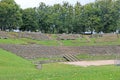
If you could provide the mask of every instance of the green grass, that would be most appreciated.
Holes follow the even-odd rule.
[[[120,39],[115,40],[117,41],[105,41],[107,42],[103,41],[104,42],[98,42],[94,44],[97,45],[120,45]]]
[[[67,61],[62,57],[40,57],[42,58],[37,58],[29,60],[32,62],[36,62],[45,61]]]
[[[55,40],[43,40],[45,41],[39,40],[41,41],[37,41],[37,44],[50,46],[58,46],[60,44]]]
[[[61,41],[63,45],[66,46],[84,46],[93,45],[93,43],[92,42],[88,42],[84,39],[80,39],[76,40],[61,40],[60,43]]]
[[[28,43],[20,39],[0,39],[0,44],[26,44]]]
[[[98,66],[82,67],[78,66],[68,65],[61,63],[56,63],[46,64],[42,65],[42,69],[40,70],[35,69],[35,66],[28,61],[9,52],[5,51],[1,49],[0,50],[0,80],[120,80],[120,67],[118,66],[111,65],[105,66]]]
[[[53,37],[52,36],[53,40],[35,40],[27,38],[12,39],[7,38],[9,39],[0,39],[0,44],[36,44],[50,46],[62,46],[60,45],[65,46],[96,46],[111,45],[120,45],[120,37],[119,39],[111,40],[103,38],[104,39],[100,38],[84,38],[86,37],[75,40],[56,40],[54,39],[55,35],[52,35]]]
[[[58,46],[60,44],[55,40],[36,40],[25,38],[24,38],[20,39],[20,40],[24,41],[29,44],[36,44],[49,46]]]
[[[32,77],[30,76],[34,73],[32,72],[36,70],[35,69],[34,65],[30,63],[30,61],[25,60],[9,52],[5,51],[1,49],[0,50],[0,80],[27,80],[27,78]]]
[[[49,64],[43,65],[43,69],[39,72],[37,73],[42,75],[38,75],[34,76],[39,78],[36,79],[41,80],[118,80],[120,79],[119,75],[120,76],[119,70],[120,72],[120,67],[112,66],[103,66],[97,67],[93,66],[89,67],[81,67],[68,65],[62,64],[58,64],[54,63],[56,64]]]
[[[90,38],[90,41],[87,41],[84,37],[83,39],[71,40],[61,40],[60,42],[65,46],[98,46],[111,45],[120,45],[120,39],[119,39],[115,41],[107,41],[95,42],[97,39],[98,38]]]
[[[59,44],[57,41],[53,40],[43,40],[45,41],[40,40],[36,40],[25,38],[22,38],[18,39],[0,39],[0,44],[36,44],[50,46],[58,46]]]

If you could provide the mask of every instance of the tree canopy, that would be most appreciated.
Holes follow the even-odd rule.
[[[40,3],[38,7],[34,8],[21,9],[20,6],[17,5],[14,0],[1,0],[0,3],[0,29],[3,30],[12,30],[18,28],[22,31],[40,31],[43,33],[82,33],[88,31],[92,33],[94,32],[94,31],[99,33],[101,31],[105,33],[114,32],[117,30],[120,30],[120,0],[97,0],[93,3],[89,3],[85,5],[81,5],[78,1],[74,6],[67,2],[63,2],[63,4],[54,4],[53,6],[49,6],[42,2]]]
[[[20,7],[16,4],[14,0],[1,0],[0,3],[0,29],[3,30],[9,29],[10,30],[15,29],[20,26],[21,26],[22,22],[22,18],[21,17],[22,15],[20,11]]]

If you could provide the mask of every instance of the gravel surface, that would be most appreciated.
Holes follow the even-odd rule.
[[[99,60],[95,61],[85,61],[73,62],[63,62],[64,64],[68,64],[73,65],[86,67],[91,66],[97,66],[106,65],[110,65],[115,64],[115,60]]]

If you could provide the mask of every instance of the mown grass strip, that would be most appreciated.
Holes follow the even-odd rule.
[[[95,67],[97,66],[84,67],[68,65],[61,63],[56,63],[46,64],[42,65],[42,69],[40,70],[36,70],[34,65],[29,62],[31,61],[28,61],[17,56],[9,52],[5,51],[1,49],[0,50],[0,80],[120,80],[120,67],[118,66],[111,65],[105,66],[99,66]]]

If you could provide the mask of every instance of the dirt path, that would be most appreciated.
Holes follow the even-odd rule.
[[[99,60],[95,61],[85,61],[73,62],[65,62],[63,63],[73,65],[86,67],[89,66],[95,66],[106,65],[110,65],[115,64],[115,60]]]

